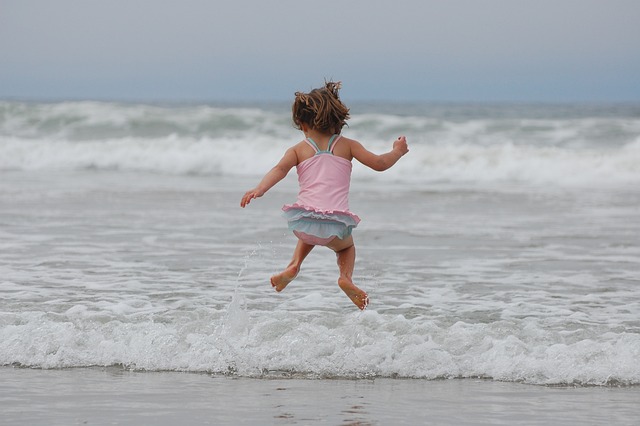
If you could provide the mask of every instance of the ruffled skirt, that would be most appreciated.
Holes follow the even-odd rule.
[[[288,226],[291,231],[303,241],[312,245],[326,245],[336,237],[343,239],[351,235],[353,229],[356,228],[361,219],[358,216],[348,211],[323,211],[310,207],[297,204],[283,206],[283,214],[288,222]]]

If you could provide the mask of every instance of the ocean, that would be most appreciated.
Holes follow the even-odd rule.
[[[354,161],[350,206],[363,220],[354,232],[357,254],[354,282],[368,293],[372,303],[361,313],[338,288],[334,253],[318,247],[308,257],[297,280],[280,293],[273,292],[268,278],[286,266],[296,243],[281,215],[281,205],[295,201],[297,186],[295,170],[262,198],[242,210],[238,202],[302,135],[292,124],[288,104],[153,104],[79,101],[57,102],[0,101],[0,366],[0,378],[27,367],[41,372],[99,368],[161,375],[181,371],[268,384],[292,379],[304,384],[357,382],[414,383],[486,383],[541,387],[630,388],[637,401],[640,367],[640,105],[414,104],[350,104],[352,117],[342,132],[378,154],[389,150],[394,139],[405,134],[411,151],[386,173],[373,172]]]

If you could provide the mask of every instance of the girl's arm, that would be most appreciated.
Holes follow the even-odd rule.
[[[394,141],[392,150],[384,154],[377,155],[369,151],[362,145],[358,142],[353,140],[351,142],[351,153],[359,162],[376,171],[385,171],[391,167],[404,155],[408,152],[408,148],[406,139],[403,135]]]
[[[251,200],[262,196],[270,189],[287,175],[291,168],[297,165],[297,154],[293,148],[289,148],[276,166],[269,171],[255,188],[246,192],[243,197],[240,204],[243,208],[250,203]]]

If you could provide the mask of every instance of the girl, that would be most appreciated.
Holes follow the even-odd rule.
[[[376,155],[366,149],[358,142],[339,135],[349,116],[349,110],[339,99],[340,82],[326,82],[324,87],[306,93],[296,92],[292,109],[293,121],[296,127],[304,133],[306,139],[288,149],[277,165],[267,173],[257,187],[245,193],[240,203],[243,208],[253,199],[260,197],[286,176],[290,169],[296,165],[300,189],[296,203],[282,207],[290,228],[299,239],[290,264],[280,273],[271,277],[271,285],[279,292],[295,279],[305,258],[316,245],[326,246],[336,252],[340,275],[338,282],[340,287],[357,307],[363,310],[369,302],[367,294],[352,282],[356,251],[351,233],[360,221],[359,217],[349,211],[348,199],[353,157],[375,171],[383,171],[393,166],[409,150],[404,135],[394,141],[392,150],[382,155]]]

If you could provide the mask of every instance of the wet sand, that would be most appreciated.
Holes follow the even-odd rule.
[[[172,372],[133,372],[114,367],[47,370],[2,367],[0,371],[0,408],[4,425],[101,425],[250,424],[413,425],[417,424],[462,425],[493,424],[560,425],[635,424],[640,413],[640,387],[548,387],[474,379],[429,381],[416,379],[337,380],[292,378],[263,378],[259,379]]]

